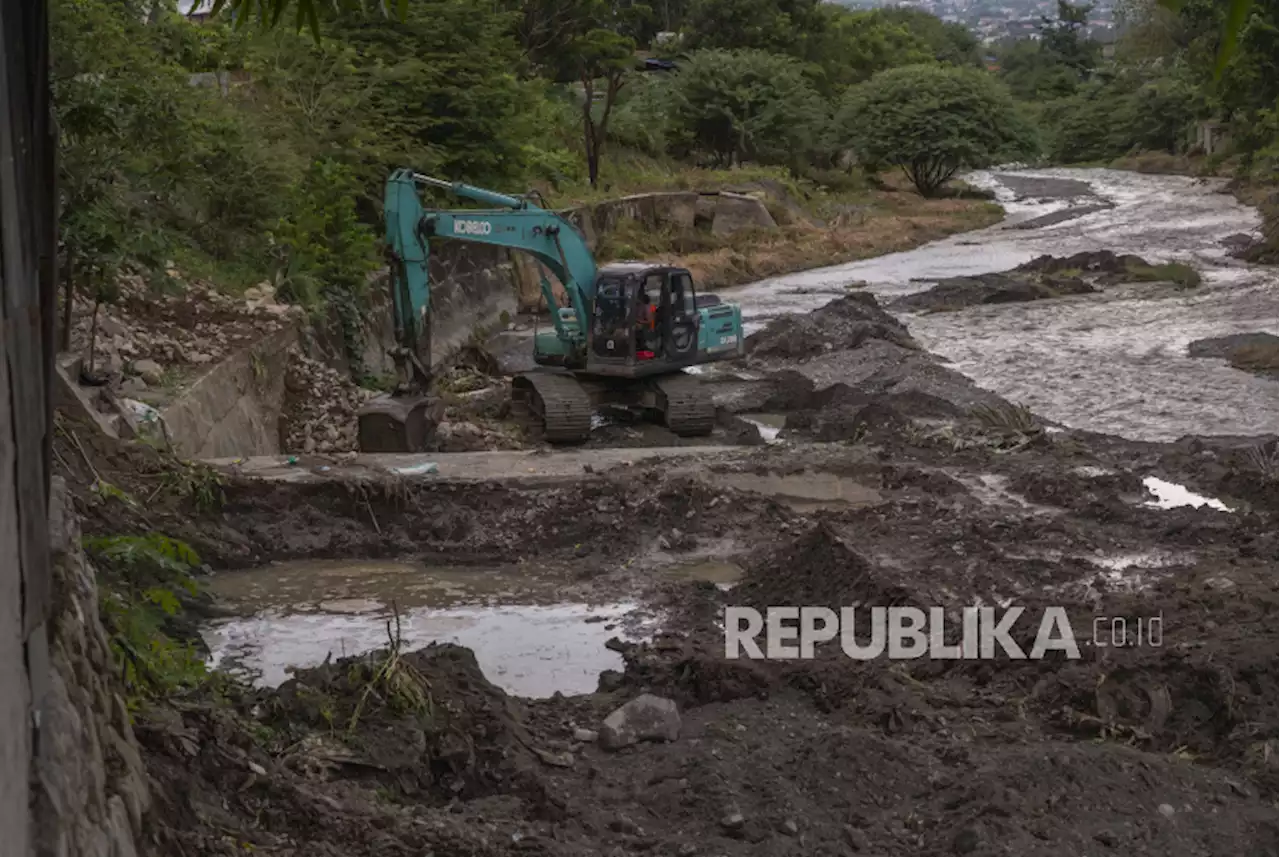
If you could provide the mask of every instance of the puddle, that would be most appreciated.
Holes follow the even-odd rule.
[[[210,588],[220,599],[246,615],[209,624],[202,631],[211,653],[210,664],[246,673],[259,685],[277,686],[289,677],[289,667],[315,667],[331,656],[335,659],[383,648],[388,642],[387,624],[397,607],[403,644],[411,650],[437,641],[471,647],[486,678],[509,693],[534,698],[594,692],[601,671],[622,668],[622,657],[604,646],[613,635],[638,640],[645,633],[634,603],[563,603],[562,583],[539,576],[537,568],[424,567],[407,562],[291,562],[249,571],[215,575]]]
[[[662,569],[663,574],[677,580],[714,583],[718,588],[727,591],[740,581],[745,573],[743,568],[735,563],[715,560],[705,560],[679,564]]]
[[[789,475],[735,473],[713,474],[708,477],[717,485],[773,497],[800,511],[811,511],[825,508],[875,505],[882,502],[882,496],[878,491],[847,478],[825,473],[806,473]]]
[[[786,419],[786,414],[756,413],[739,414],[739,418],[756,426],[763,440],[767,443],[777,443],[780,431],[785,427]]]
[[[1156,499],[1147,501],[1143,505],[1164,509],[1171,509],[1186,506],[1197,508],[1204,506],[1220,511],[1227,512],[1234,511],[1218,500],[1195,494],[1183,486],[1162,480],[1156,477],[1148,477],[1143,480],[1143,484]]]

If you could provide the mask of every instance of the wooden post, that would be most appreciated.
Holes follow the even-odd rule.
[[[47,677],[40,673],[48,653],[43,650],[50,600],[49,536],[47,527],[52,423],[49,392],[52,378],[55,304],[55,142],[50,113],[47,3],[43,0],[0,0],[0,828],[5,852],[24,855],[30,852],[29,775],[39,720],[39,690]]]

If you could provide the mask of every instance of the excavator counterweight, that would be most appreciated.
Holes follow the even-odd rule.
[[[525,416],[548,442],[573,443],[587,439],[595,407],[606,404],[637,409],[654,416],[679,436],[705,435],[711,431],[716,413],[708,392],[684,368],[742,355],[743,341],[740,309],[711,295],[697,295],[690,272],[671,265],[634,262],[598,266],[583,236],[571,222],[535,203],[532,196],[519,197],[399,170],[389,177],[385,195],[386,234],[398,348],[393,351],[402,380],[395,393],[374,400],[360,413],[360,443],[363,451],[420,451],[430,441],[444,409],[427,394],[431,382],[430,243],[434,240],[457,240],[498,246],[527,253],[539,265],[541,293],[550,311],[553,329],[532,338],[537,370],[517,376],[512,383],[512,410]],[[421,187],[436,187],[485,207],[442,210],[423,207]],[[568,302],[560,306],[550,278],[559,281]]]

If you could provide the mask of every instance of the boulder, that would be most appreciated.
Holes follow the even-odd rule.
[[[678,739],[681,727],[681,720],[676,703],[672,700],[650,694],[643,694],[615,710],[605,719],[599,732],[599,744],[607,750],[617,750],[645,741],[674,741]]]
[[[143,381],[152,386],[159,384],[163,373],[163,367],[156,361],[149,359],[143,359],[132,362],[132,371],[142,378]]]
[[[775,229],[777,225],[764,203],[758,199],[745,195],[722,192],[717,196],[712,224],[712,233],[718,236],[724,236],[748,229]]]

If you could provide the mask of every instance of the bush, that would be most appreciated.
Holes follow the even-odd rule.
[[[718,166],[736,165],[748,160],[769,164],[797,165],[808,162],[828,145],[830,120],[826,104],[805,78],[803,66],[796,60],[758,50],[702,50],[694,53],[675,75],[672,96],[671,126],[675,152],[709,154]]]
[[[923,196],[931,196],[960,169],[981,167],[1029,154],[1034,150],[1034,133],[1016,107],[1007,89],[984,73],[973,69],[928,65],[913,65],[882,72],[848,92],[835,121],[843,140],[864,163],[900,166]]]

